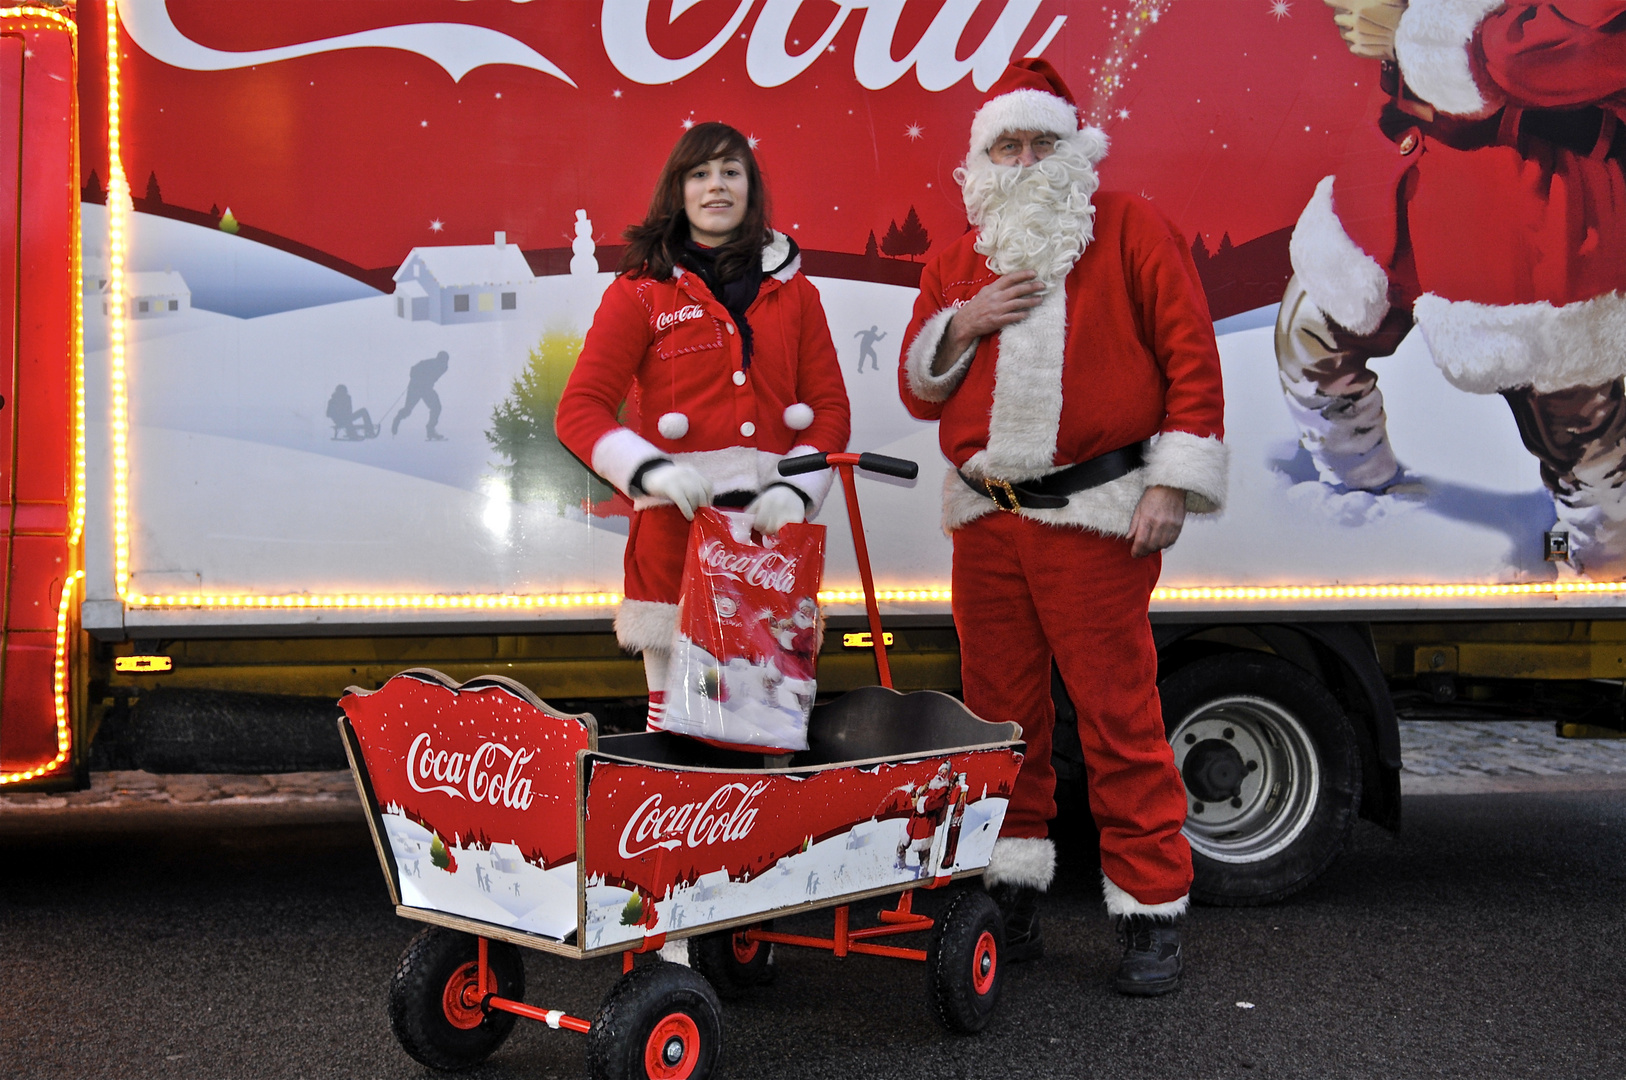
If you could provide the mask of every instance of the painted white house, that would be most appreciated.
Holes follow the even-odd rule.
[[[130,319],[150,319],[177,316],[191,310],[191,296],[189,287],[180,273],[172,270],[127,272],[124,276],[125,316]],[[103,308],[104,315],[109,310],[104,287]],[[90,280],[87,275],[86,281],[87,287]]]
[[[411,321],[427,320],[442,324],[480,322],[516,316],[522,287],[536,280],[518,246],[507,243],[505,233],[496,232],[493,245],[414,247],[394,276],[396,316]]]

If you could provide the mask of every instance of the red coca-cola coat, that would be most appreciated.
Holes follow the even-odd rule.
[[[1077,494],[1060,510],[1022,510],[1023,515],[1053,524],[1080,525],[1108,535],[1127,536],[1134,509],[1147,485],[1183,488],[1192,512],[1215,512],[1223,504],[1226,482],[1221,371],[1209,310],[1188,246],[1175,227],[1145,200],[1127,194],[1102,192],[1095,195],[1094,235],[1066,279],[1065,291],[1055,291],[1023,320],[981,340],[940,377],[930,374],[931,362],[954,311],[998,277],[974,249],[976,233],[967,233],[931,260],[925,267],[899,370],[900,395],[912,416],[939,420],[940,446],[952,465],[969,473],[1016,482],[1030,480],[1136,442],[1153,439],[1145,466],[1113,482]],[[952,529],[996,508],[989,499],[971,490],[951,470],[945,485],[945,527]]]

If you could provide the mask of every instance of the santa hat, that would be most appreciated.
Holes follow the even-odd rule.
[[[1105,155],[1107,143],[1105,134],[1096,128],[1080,125],[1076,102],[1061,76],[1049,62],[1038,58],[1013,60],[990,89],[988,99],[975,115],[972,122],[969,158],[986,153],[1000,135],[1009,131],[1046,132],[1071,139],[1082,134],[1085,154],[1093,164]]]

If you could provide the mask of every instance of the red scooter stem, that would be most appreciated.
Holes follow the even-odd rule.
[[[859,454],[827,454],[827,462],[836,468],[841,477],[858,566],[865,597],[866,607],[876,659],[880,685],[890,689],[893,685],[878,608],[852,467],[858,463]]]

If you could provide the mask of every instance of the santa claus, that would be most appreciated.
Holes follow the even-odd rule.
[[[1155,684],[1156,654],[1146,612],[1163,550],[1179,536],[1186,512],[1216,512],[1223,500],[1226,476],[1220,367],[1209,313],[1187,245],[1177,228],[1141,198],[1099,191],[1095,167],[1107,151],[1104,134],[1081,124],[1067,87],[1049,63],[1025,59],[1010,66],[973,120],[968,157],[958,177],[973,228],[926,265],[899,369],[900,394],[913,416],[940,421],[940,446],[951,464],[944,492],[944,524],[953,539],[953,610],[960,639],[965,703],[981,717],[1019,723],[1028,748],[986,876],[1006,917],[1009,960],[1041,952],[1036,896],[1051,882],[1056,862],[1046,823],[1054,814],[1052,659],[1075,703],[1101,845],[1104,898],[1126,941],[1117,986],[1128,994],[1158,994],[1177,987],[1181,969],[1178,925],[1191,883],[1190,849],[1182,835],[1186,798],[1165,737]]]
[[[1409,480],[1389,442],[1381,391],[1367,361],[1392,353],[1415,324],[1446,380],[1466,392],[1502,394],[1554,500],[1557,531],[1567,533],[1571,570],[1609,579],[1626,576],[1626,254],[1626,140],[1617,136],[1626,98],[1626,1],[1554,0],[1535,4],[1493,0],[1326,0],[1352,53],[1378,61],[1387,98],[1336,174],[1320,181],[1290,241],[1293,271],[1276,324],[1276,352],[1287,403],[1323,482],[1353,489],[1386,492]]]

